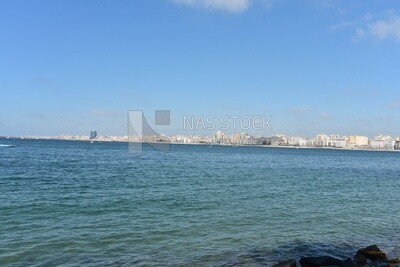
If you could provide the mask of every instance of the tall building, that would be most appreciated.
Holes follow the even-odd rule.
[[[90,134],[90,139],[95,139],[97,136],[97,131],[91,131]]]
[[[396,141],[395,142],[394,149],[396,150],[400,150],[400,141],[398,140]]]

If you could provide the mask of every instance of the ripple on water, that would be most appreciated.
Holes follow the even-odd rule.
[[[394,257],[400,257],[399,239],[400,225],[400,195],[397,190],[400,186],[398,153],[384,153],[349,151],[307,150],[186,146],[174,145],[169,155],[150,150],[140,156],[128,155],[126,144],[18,140],[14,150],[4,150],[0,162],[0,265],[24,266],[28,265],[107,266],[241,266],[267,266],[278,261],[302,256],[327,255],[345,258],[353,255],[358,248],[375,243]]]

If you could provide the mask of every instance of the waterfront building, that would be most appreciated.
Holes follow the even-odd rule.
[[[261,137],[259,138],[258,139],[258,144],[263,145],[271,145],[271,138]]]
[[[383,149],[390,150],[394,149],[395,145],[395,139],[388,135],[379,134],[374,137],[374,140],[371,141],[371,148]]]
[[[91,131],[90,134],[90,139],[95,139],[97,136],[97,131]]]
[[[389,136],[380,134],[381,135],[376,135],[373,140],[370,141],[370,148],[373,149],[382,149],[389,150],[394,149],[395,145],[395,141]]]
[[[331,135],[329,136],[325,134],[320,134],[316,136],[315,141],[315,146],[320,147],[328,147],[339,148],[343,148],[347,147],[347,142],[346,138],[342,137],[338,135]]]
[[[287,136],[281,135],[275,135],[271,137],[271,145],[274,146],[284,146],[288,144],[288,140]]]
[[[396,150],[400,150],[400,140],[396,140],[395,142],[394,149]]]
[[[364,136],[349,136],[348,139],[348,143],[350,147],[357,147],[361,148],[363,147],[367,147],[369,143],[368,141],[369,141],[368,137]]]
[[[229,135],[228,135],[221,131],[219,131],[214,134],[214,138],[213,138],[215,143],[224,144],[228,143],[229,142],[230,142],[231,137],[230,139]]]
[[[303,138],[299,137],[288,137],[288,145],[291,146],[301,146],[299,147],[307,146],[307,140]]]
[[[331,135],[328,141],[328,147],[340,148],[344,148],[347,147],[347,143],[346,138],[342,137],[338,135]]]
[[[320,147],[324,147],[328,146],[328,142],[329,138],[326,134],[320,134],[316,136],[316,142],[315,146]]]
[[[392,140],[391,136],[387,135],[380,134],[376,135],[375,134],[374,140],[379,141],[390,141]]]
[[[339,139],[335,140],[331,140],[328,142],[328,146],[330,147],[339,148],[343,148],[347,147],[347,141],[343,139]]]
[[[316,139],[314,138],[308,138],[304,139],[306,140],[306,146],[309,147],[315,147],[316,145]]]

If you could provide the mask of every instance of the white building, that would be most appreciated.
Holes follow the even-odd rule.
[[[299,137],[288,137],[287,145],[288,144],[290,146],[301,146],[299,147],[307,146],[307,140],[303,138]]]
[[[369,141],[368,137],[364,136],[349,136],[347,142],[348,140],[348,145],[351,147],[356,147],[363,148],[368,147],[369,143],[368,141]]]
[[[389,135],[385,135],[379,134],[380,135],[375,135],[374,139],[370,141],[370,148],[375,149],[379,149],[390,150],[394,149],[395,144],[395,140],[390,137]]]

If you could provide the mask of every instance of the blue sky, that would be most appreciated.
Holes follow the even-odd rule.
[[[182,133],[182,117],[190,115],[271,115],[273,131],[267,131],[265,136],[277,133],[312,136],[318,133],[361,134],[372,136],[378,132],[400,137],[400,2],[396,0],[341,1],[337,0],[168,0],[140,1],[115,0],[57,1],[38,1],[2,0],[0,6],[0,135],[37,135],[86,134],[95,129],[101,134],[126,135],[126,112],[131,109],[143,109],[151,121],[155,109],[171,109],[173,126],[159,130],[167,134]]]

